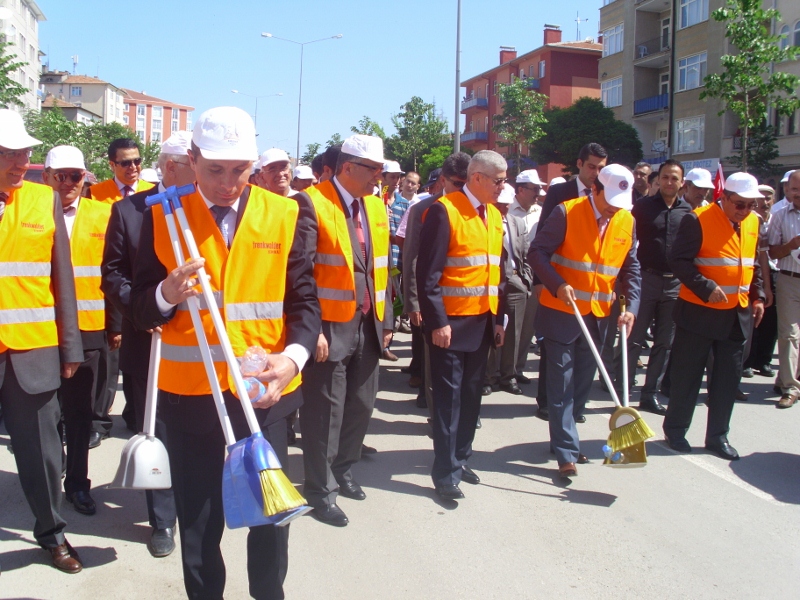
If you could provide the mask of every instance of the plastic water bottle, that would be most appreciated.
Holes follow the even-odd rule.
[[[262,373],[266,368],[269,352],[258,346],[251,346],[246,351],[244,355],[240,360],[240,372],[245,377],[256,377]]]
[[[602,450],[606,458],[613,464],[628,464],[630,461],[628,457],[624,453],[620,451],[614,452],[612,448],[608,445],[604,445]]]
[[[244,385],[251,402],[255,402],[267,392],[266,387],[257,379],[253,377],[244,378]]]

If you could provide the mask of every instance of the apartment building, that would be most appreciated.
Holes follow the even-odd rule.
[[[510,84],[517,78],[527,80],[529,89],[542,93],[549,98],[547,107],[568,107],[581,97],[600,98],[600,87],[597,77],[598,63],[603,46],[591,39],[585,41],[571,42],[562,42],[562,31],[558,25],[544,25],[543,46],[519,56],[514,47],[501,47],[498,66],[463,81],[461,85],[467,90],[461,105],[461,112],[465,117],[465,129],[461,136],[461,145],[474,151],[492,149],[507,155],[509,149],[498,145],[498,137],[492,129],[494,115],[502,114],[502,106],[497,92],[500,84]],[[550,178],[563,174],[561,165],[538,165],[540,176],[548,182]],[[522,169],[537,166],[530,159],[523,158]]]
[[[98,78],[84,75],[73,75],[66,71],[46,71],[41,74],[41,84],[46,97],[51,96],[57,101],[66,101],[69,105],[80,108],[89,113],[99,116],[103,124],[115,122],[123,123],[124,93],[122,89]]]
[[[67,120],[85,124],[102,121],[102,117],[88,110],[78,103],[70,102],[64,99],[57,98],[51,94],[47,94],[41,105],[41,111],[51,110],[56,108],[61,111]]]
[[[124,123],[134,130],[145,143],[160,142],[166,139],[175,131],[191,129],[191,114],[194,108],[190,106],[182,105],[129,89],[124,89],[126,97],[124,108]]]
[[[17,56],[16,60],[27,64],[15,72],[12,77],[28,91],[20,98],[24,106],[19,110],[39,110],[42,96],[39,92],[39,78],[41,70],[41,55],[38,38],[39,28],[39,23],[47,20],[35,1],[31,0],[0,0],[0,32],[5,41],[14,44],[8,50]]]

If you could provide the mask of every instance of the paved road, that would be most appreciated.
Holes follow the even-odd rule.
[[[533,417],[535,382],[520,397],[497,392],[486,398],[471,464],[481,477],[481,486],[462,485],[467,498],[454,504],[437,501],[428,475],[432,457],[424,411],[415,408],[412,393],[399,369],[409,358],[408,336],[400,336],[395,348],[402,362],[382,364],[382,387],[366,442],[380,451],[356,466],[356,476],[369,496],[365,502],[339,501],[352,523],[340,530],[305,517],[292,525],[287,597],[291,599],[454,598],[476,599],[695,598],[793,598],[800,589],[800,457],[797,452],[800,409],[775,410],[770,381],[757,377],[742,384],[751,401],[736,405],[730,440],[743,456],[737,463],[728,463],[702,451],[706,408],[699,405],[689,439],[697,450],[690,456],[678,456],[658,441],[648,443],[649,464],[645,469],[617,470],[600,467],[600,449],[608,432],[609,396],[594,388],[585,425],[579,426],[584,452],[594,459],[567,485],[554,476],[555,462],[549,454],[547,424]],[[65,506],[70,542],[79,549],[87,568],[76,577],[56,572],[31,537],[32,519],[20,489],[12,455],[0,447],[0,598],[63,599],[176,599],[184,597],[178,553],[156,561],[144,547],[149,535],[143,492],[105,489],[114,475],[126,435],[117,416],[114,437],[92,452],[90,468],[99,513],[88,518]],[[247,598],[244,531],[227,531],[222,542],[228,571],[227,598]],[[293,447],[287,471],[294,483],[302,482],[301,450]],[[660,435],[660,417],[645,415],[649,424]],[[113,412],[121,411],[121,391]],[[9,444],[2,430],[0,444]]]

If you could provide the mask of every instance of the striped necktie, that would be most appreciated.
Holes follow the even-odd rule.
[[[353,220],[355,229],[360,246],[363,260],[366,266],[366,246],[364,233],[360,213],[360,198],[356,198],[352,204]],[[367,285],[365,285],[365,290],[362,305],[362,313],[367,314],[371,307],[371,302]]]

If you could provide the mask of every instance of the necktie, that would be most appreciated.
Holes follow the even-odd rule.
[[[7,194],[0,192],[0,222],[2,221],[6,205],[6,203],[8,196]]]
[[[600,237],[601,241],[602,240],[609,221],[608,217],[601,216],[597,221]]]
[[[485,225],[486,225],[487,222],[486,217],[486,207],[483,203],[478,206],[478,213]]]
[[[64,211],[64,216],[67,217],[75,215],[76,211],[76,207],[72,206],[67,206],[69,207],[64,208],[63,213]]]
[[[360,216],[360,199],[355,199],[352,205],[353,220],[356,233],[360,246],[363,259],[366,265],[366,246],[364,233]],[[362,304],[362,313],[367,314],[371,307],[371,302],[369,294],[368,286],[365,285],[364,297]]]
[[[741,237],[740,226],[740,225],[738,222],[733,224],[734,225],[734,229],[737,234],[737,236]]]
[[[133,189],[131,186],[125,185],[122,190],[123,194],[123,197],[127,197],[131,195],[133,191]]]
[[[223,225],[223,222],[225,218],[232,209],[230,206],[221,206],[215,205],[209,208],[213,214],[215,222],[222,235],[226,242],[226,244],[230,249],[230,241],[226,229]]]

